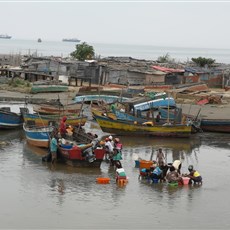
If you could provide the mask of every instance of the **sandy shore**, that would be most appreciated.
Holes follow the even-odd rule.
[[[79,87],[70,87],[68,92],[48,93],[43,93],[31,94],[14,91],[10,91],[1,89],[0,92],[0,101],[4,102],[9,101],[24,101],[26,97],[27,99],[28,97],[28,102],[32,104],[43,103],[47,101],[54,100],[59,98],[62,103],[65,104],[71,103],[78,92],[79,91]],[[196,105],[192,100],[186,101],[185,99],[182,103],[179,99],[180,102],[177,103],[178,107],[182,108],[183,113],[195,116],[200,112],[200,114],[202,118],[214,119],[230,119],[230,104],[228,100],[225,100],[223,104],[216,104]],[[228,95],[230,95],[230,92],[228,92]],[[223,91],[218,90],[221,92]]]

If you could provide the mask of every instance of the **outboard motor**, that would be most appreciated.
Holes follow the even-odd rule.
[[[91,147],[86,149],[83,151],[82,157],[83,156],[84,158],[85,156],[87,160],[91,163],[95,161],[96,160],[95,156],[93,152],[93,148]]]

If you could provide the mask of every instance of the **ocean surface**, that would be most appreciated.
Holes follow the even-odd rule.
[[[230,229],[230,222],[229,218],[230,212],[229,203],[230,185],[230,134],[210,133],[201,133],[188,138],[176,138],[120,137],[123,144],[123,157],[122,164],[128,177],[128,184],[122,187],[115,183],[115,169],[104,161],[99,169],[85,169],[75,168],[59,163],[53,166],[49,163],[42,162],[42,156],[47,155],[47,150],[31,146],[26,141],[25,136],[22,130],[0,130],[0,179],[1,183],[0,200],[1,205],[0,216],[0,229],[138,229]],[[160,146],[166,155],[168,164],[177,159],[182,159],[182,173],[187,172],[188,165],[193,164],[203,177],[203,184],[199,186],[190,185],[175,187],[170,187],[165,183],[153,184],[144,179],[139,179],[139,168],[135,167],[135,160],[138,156],[146,160],[150,159],[152,153],[155,160],[156,153]],[[85,126],[86,130],[97,134],[101,137],[109,134],[103,133],[94,121],[88,121]],[[109,184],[96,184],[96,177],[109,177],[111,180]]]
[[[223,63],[230,64],[230,49],[199,48],[179,47],[164,47],[145,45],[114,44],[98,43],[87,43],[93,46],[95,51],[96,56],[104,57],[113,56],[122,56],[148,60],[157,60],[158,57],[168,54],[171,58],[176,60],[174,61],[183,62],[188,61],[192,58],[203,57],[215,59],[217,63]],[[77,43],[72,42],[52,41],[43,41],[39,43],[35,40],[27,40],[5,39],[0,39],[0,54],[35,54],[39,56],[55,56],[68,57],[76,48]]]

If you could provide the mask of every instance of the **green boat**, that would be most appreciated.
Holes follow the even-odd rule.
[[[51,84],[45,85],[47,84],[33,84],[33,86],[31,88],[31,93],[35,93],[52,92],[66,92],[68,91],[68,87],[67,85]]]

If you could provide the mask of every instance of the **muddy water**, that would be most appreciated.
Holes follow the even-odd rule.
[[[44,228],[77,229],[167,229],[171,228],[196,229],[230,229],[230,216],[229,200],[230,188],[229,183],[230,167],[230,135],[224,134],[200,134],[188,139],[120,137],[124,147],[122,164],[129,178],[128,184],[121,188],[115,182],[115,171],[104,161],[99,169],[78,169],[57,163],[53,168],[49,163],[42,163],[41,157],[46,154],[45,150],[29,146],[26,142],[22,131],[0,131],[0,179],[1,183],[0,200],[1,205],[0,218],[0,228],[23,229],[40,229]],[[167,163],[179,158],[183,160],[182,172],[187,172],[188,165],[192,164],[202,174],[204,181],[203,186],[190,186],[170,187],[165,184],[151,184],[144,180],[138,179],[139,169],[135,167],[134,160],[137,156],[147,160],[151,157],[156,158],[156,151],[160,146],[167,155]],[[95,182],[97,177],[111,177],[111,183],[102,185]],[[86,127],[97,131],[102,135],[95,123],[87,123]]]

